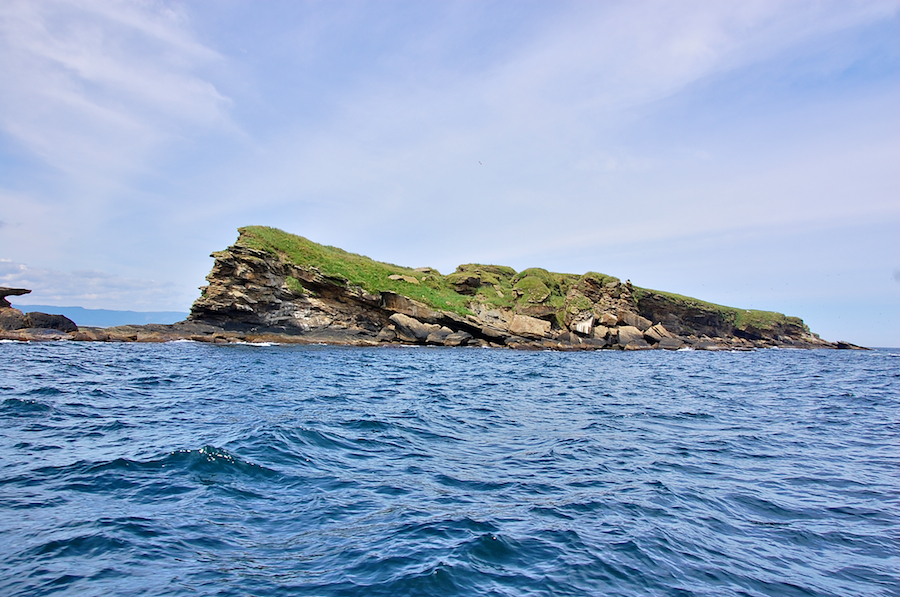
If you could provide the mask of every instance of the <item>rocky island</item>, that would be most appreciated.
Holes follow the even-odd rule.
[[[218,343],[245,342],[319,343],[353,345],[408,344],[447,346],[479,346],[567,350],[613,349],[628,350],[695,348],[709,350],[778,347],[813,348],[856,348],[852,344],[826,342],[810,331],[801,319],[773,312],[737,309],[665,292],[641,288],[609,275],[593,272],[577,275],[532,268],[519,272],[501,265],[465,264],[446,276],[429,267],[409,268],[380,262],[268,227],[251,226],[239,229],[239,237],[232,247],[212,254],[214,265],[186,321],[168,325],[121,326],[113,328],[76,328],[72,322],[50,321],[45,314],[26,314],[0,304],[0,337],[12,339],[61,339],[107,341],[164,341],[183,339]],[[49,324],[43,331],[35,326],[35,320]],[[2,289],[13,295],[24,289]]]

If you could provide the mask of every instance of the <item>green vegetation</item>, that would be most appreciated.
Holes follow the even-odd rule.
[[[588,281],[603,286],[611,282],[619,283],[618,278],[595,272],[580,275],[550,272],[541,268],[531,268],[518,272],[507,266],[479,264],[463,264],[452,274],[445,276],[434,270],[423,271],[381,262],[334,247],[321,245],[299,236],[268,227],[248,226],[239,229],[240,236],[236,244],[267,252],[300,267],[313,267],[326,276],[341,279],[372,294],[389,291],[423,302],[433,308],[463,314],[471,313],[469,306],[474,301],[501,308],[541,304],[550,306],[555,310],[557,323],[563,325],[567,306],[573,312],[590,308],[590,300],[582,294]],[[634,287],[634,297],[639,301],[651,293],[659,295],[679,306],[720,313],[726,321],[741,329],[752,327],[762,330],[772,329],[778,325],[793,325],[807,329],[800,319],[773,312],[731,308],[676,294]],[[478,278],[481,285],[469,290],[472,294],[460,294],[455,287],[471,276]],[[298,293],[307,293],[298,279],[288,277],[286,283],[291,290]],[[420,284],[388,279],[392,275],[413,276]],[[567,303],[567,295],[572,288],[579,290]]]
[[[592,309],[593,303],[585,295],[578,294],[568,301],[568,311],[573,314]]]
[[[603,286],[606,284],[612,282],[617,283],[621,282],[619,278],[613,276],[609,276],[601,273],[591,271],[586,273],[582,277],[583,280],[590,280],[596,282],[598,285]]]
[[[286,279],[286,283],[290,290],[297,294],[303,295],[304,294],[308,294],[308,292],[298,279],[287,275]]]
[[[469,313],[467,306],[470,298],[459,294],[445,278],[435,273],[418,272],[410,268],[379,262],[364,256],[350,253],[339,248],[317,244],[305,238],[268,227],[248,226],[239,229],[240,235],[237,244],[277,255],[290,262],[302,267],[316,267],[323,275],[342,279],[371,293],[390,291],[418,300],[434,308],[464,314]],[[421,282],[418,286],[401,280],[389,280],[389,276],[395,274],[413,276]]]
[[[521,291],[524,299],[530,303],[540,303],[546,300],[552,294],[547,285],[537,276],[526,276],[516,283],[515,288]]]
[[[638,301],[652,293],[663,297],[677,306],[696,309],[720,314],[726,322],[741,330],[752,328],[760,330],[771,330],[779,326],[796,326],[808,332],[808,328],[800,318],[788,316],[778,312],[755,310],[748,310],[725,306],[673,293],[635,287],[633,294],[634,298]]]

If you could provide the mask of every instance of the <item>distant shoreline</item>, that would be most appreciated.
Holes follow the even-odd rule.
[[[188,312],[170,311],[139,311],[125,310],[93,309],[74,306],[59,306],[32,304],[14,304],[13,307],[24,311],[36,311],[61,314],[70,319],[80,327],[92,327],[103,328],[130,325],[161,324],[171,324],[185,320],[188,316]]]

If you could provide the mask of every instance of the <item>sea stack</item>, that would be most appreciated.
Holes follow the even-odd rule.
[[[273,228],[253,226],[239,229],[239,237],[233,246],[212,254],[215,261],[199,299],[193,304],[189,321],[245,335],[276,334],[301,341],[349,344],[423,344],[453,346],[504,346],[516,348],[574,350],[597,349],[637,350],[690,348],[744,350],[767,347],[836,348],[835,344],[820,339],[798,318],[772,312],[731,308],[665,292],[641,288],[601,273],[564,274],[533,267],[519,272],[502,265],[464,264],[447,276],[430,267],[408,268],[380,262],[333,247],[328,247]]]

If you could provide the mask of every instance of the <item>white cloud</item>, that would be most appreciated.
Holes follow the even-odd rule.
[[[182,309],[184,304],[172,300],[173,294],[181,294],[173,283],[159,283],[152,280],[131,279],[99,271],[82,271],[64,272],[47,269],[31,268],[24,264],[0,258],[0,286],[29,289],[33,292],[22,297],[13,297],[13,305],[16,301],[37,304],[50,304],[60,306],[80,306],[91,308],[153,310]]]
[[[149,152],[174,136],[227,119],[227,100],[197,72],[219,58],[216,53],[193,40],[182,15],[158,2],[133,3],[120,0],[7,0],[0,5],[0,128],[27,149],[70,176],[101,179],[140,171]]]

